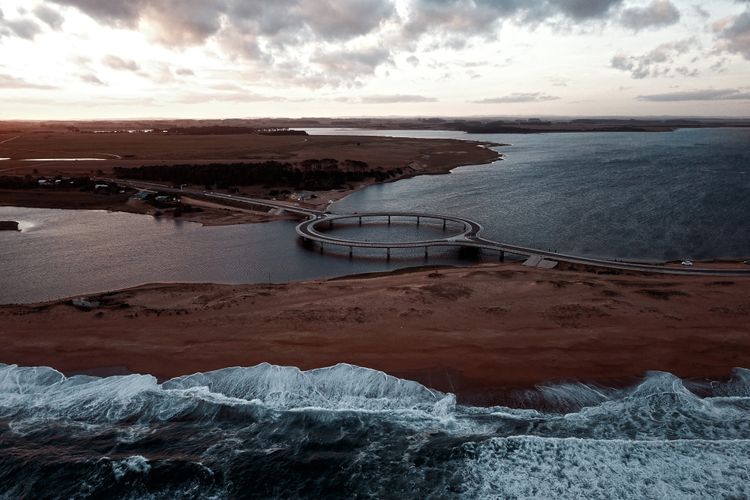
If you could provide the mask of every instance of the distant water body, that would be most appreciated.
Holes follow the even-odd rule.
[[[486,236],[501,241],[581,255],[638,260],[750,258],[750,129],[685,129],[664,133],[601,133],[472,135],[446,131],[365,131],[349,129],[311,129],[310,133],[385,135],[432,138],[455,138],[512,144],[498,149],[506,155],[505,160],[491,164],[457,169],[449,176],[424,176],[372,187],[353,194],[333,206],[333,210],[344,212],[373,209],[429,211],[470,217],[483,224]]]
[[[457,138],[512,144],[498,149],[507,159],[490,164],[457,168],[450,175],[424,176],[368,187],[331,206],[334,212],[393,210],[424,211],[466,216],[484,225],[484,235],[495,240],[582,255],[639,260],[750,258],[750,129],[689,129],[668,133],[613,133],[518,135],[474,135],[445,131],[391,131],[348,129],[309,129],[312,134],[384,135],[431,138]],[[348,259],[347,251],[329,249],[322,255],[299,245],[292,222],[213,227],[132,214],[0,207],[0,220],[19,220],[24,232],[0,232],[0,303],[40,301],[155,282],[259,283],[324,278],[425,264],[420,252],[397,251],[389,263],[382,258],[382,252],[369,252],[371,259]],[[356,235],[381,239],[423,239],[428,228],[394,227]],[[458,264],[456,251],[430,252],[430,264]],[[359,228],[348,228],[349,237]]]

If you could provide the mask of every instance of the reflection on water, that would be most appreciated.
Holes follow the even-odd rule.
[[[456,169],[452,175],[424,176],[366,188],[331,206],[333,212],[400,211],[435,212],[472,218],[485,226],[484,235],[496,240],[571,253],[614,258],[655,259],[750,257],[750,224],[745,223],[750,209],[750,178],[748,174],[750,129],[681,130],[673,133],[614,133],[523,135],[471,135],[446,131],[377,131],[318,129],[310,133],[325,133],[445,138],[454,137],[513,144],[500,149],[508,155],[506,161]],[[19,220],[22,233],[0,232],[0,302],[35,301],[156,282],[212,282],[225,283],[282,282],[387,270],[424,263],[422,249],[393,251],[387,263],[381,250],[355,250],[356,259],[350,261],[347,249],[326,248],[324,254],[301,247],[291,222],[215,227],[120,213],[10,208],[0,208],[0,219]],[[336,226],[338,236],[369,239],[423,239],[429,226],[396,225],[384,231],[380,225],[363,234],[357,226]],[[456,264],[457,250],[430,250],[429,264]]]
[[[207,227],[178,220],[123,213],[0,207],[0,219],[20,221],[21,232],[0,232],[0,303],[41,301],[60,297],[121,288],[155,282],[201,282],[236,283],[283,282],[389,270],[424,264],[422,249],[392,251],[392,259],[386,263],[383,251],[356,251],[357,259],[349,260],[348,249],[327,248],[322,255],[318,249],[303,248],[296,236],[295,222],[285,221],[261,224]],[[430,251],[429,265],[456,264],[456,250]],[[395,238],[425,237],[412,226],[393,225],[391,235]],[[365,238],[372,237],[365,231],[357,234]]]

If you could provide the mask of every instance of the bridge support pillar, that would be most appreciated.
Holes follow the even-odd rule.
[[[389,214],[388,219],[388,225],[392,224],[391,223],[391,217]]]
[[[500,262],[504,262],[504,251],[500,251],[499,256],[499,260]]]
[[[420,224],[420,218],[418,215],[416,218],[416,224],[418,228]]]
[[[443,231],[446,231],[446,222],[447,222],[444,218],[443,220]]]
[[[359,219],[359,226],[362,226],[362,218],[361,216],[357,219]]]
[[[324,252],[324,247],[322,243],[320,245],[320,253],[323,254]]]
[[[353,247],[350,246],[349,249],[349,258],[351,259],[353,256]]]
[[[385,249],[387,250],[387,261],[390,261],[390,256],[391,258],[390,252],[390,248]]]
[[[424,254],[425,261],[426,260],[428,260],[428,247],[425,247]]]
[[[329,229],[333,227],[333,221],[329,221]]]

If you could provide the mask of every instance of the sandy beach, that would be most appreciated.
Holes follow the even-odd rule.
[[[508,263],[462,268],[427,269],[372,276],[271,285],[154,284],[88,298],[102,304],[90,311],[81,311],[65,300],[46,304],[0,306],[0,339],[5,363],[52,366],[68,373],[150,373],[162,378],[236,365],[247,366],[265,362],[308,369],[349,362],[419,381],[433,388],[457,393],[464,401],[499,402],[512,390],[555,381],[577,380],[612,385],[629,384],[649,370],[669,371],[681,377],[725,378],[734,366],[750,367],[750,281],[741,279],[602,274],[581,270],[536,270]]]

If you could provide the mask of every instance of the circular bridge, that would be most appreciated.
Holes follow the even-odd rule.
[[[392,249],[424,248],[425,258],[428,258],[428,248],[433,247],[463,247],[476,246],[468,244],[477,238],[482,226],[475,221],[461,217],[412,212],[368,212],[364,213],[345,214],[339,215],[326,213],[317,215],[298,225],[296,229],[299,236],[306,242],[314,242],[320,244],[322,252],[324,244],[349,248],[349,255],[353,256],[353,248],[378,248],[386,250],[386,258],[390,259]],[[376,241],[341,238],[318,231],[321,226],[327,225],[331,229],[336,221],[358,220],[360,227],[365,219],[386,219],[389,226],[394,219],[413,219],[418,227],[423,221],[442,223],[444,231],[448,222],[460,225],[461,229],[459,233],[441,238],[407,241]],[[500,257],[505,257],[502,251]]]
[[[548,259],[555,262],[563,262],[605,268],[651,273],[682,275],[739,276],[750,276],[750,270],[733,268],[686,268],[618,261],[566,254],[528,247],[498,242],[481,237],[482,226],[477,222],[463,217],[413,212],[374,212],[345,214],[317,213],[303,213],[309,218],[296,227],[297,234],[306,242],[318,243],[322,253],[324,245],[347,247],[351,258],[354,248],[377,248],[386,250],[386,256],[389,260],[391,249],[424,248],[424,254],[427,259],[429,247],[457,247],[470,251],[488,250],[497,252],[501,261],[505,258],[506,253],[529,258]],[[361,227],[364,220],[374,218],[386,219],[389,225],[394,218],[412,220],[418,225],[423,221],[442,223],[444,230],[449,222],[460,225],[462,230],[447,237],[408,241],[375,241],[337,237],[317,230],[323,226],[333,227],[335,222],[340,221],[356,220]]]
[[[297,226],[296,231],[305,241],[336,246],[348,247],[351,254],[353,248],[379,248],[386,249],[388,257],[390,257],[390,249],[399,248],[425,248],[425,253],[429,247],[440,246],[463,246],[477,236],[482,229],[481,225],[474,221],[460,217],[432,214],[405,212],[370,212],[341,215],[322,214],[309,219]],[[422,222],[426,222],[442,224],[445,231],[449,222],[460,225],[462,230],[447,237],[408,241],[377,241],[340,238],[317,230],[322,226],[332,228],[335,222],[356,220],[361,226],[365,220],[374,218],[387,220],[387,224],[391,226],[393,219],[412,219],[418,227]]]

